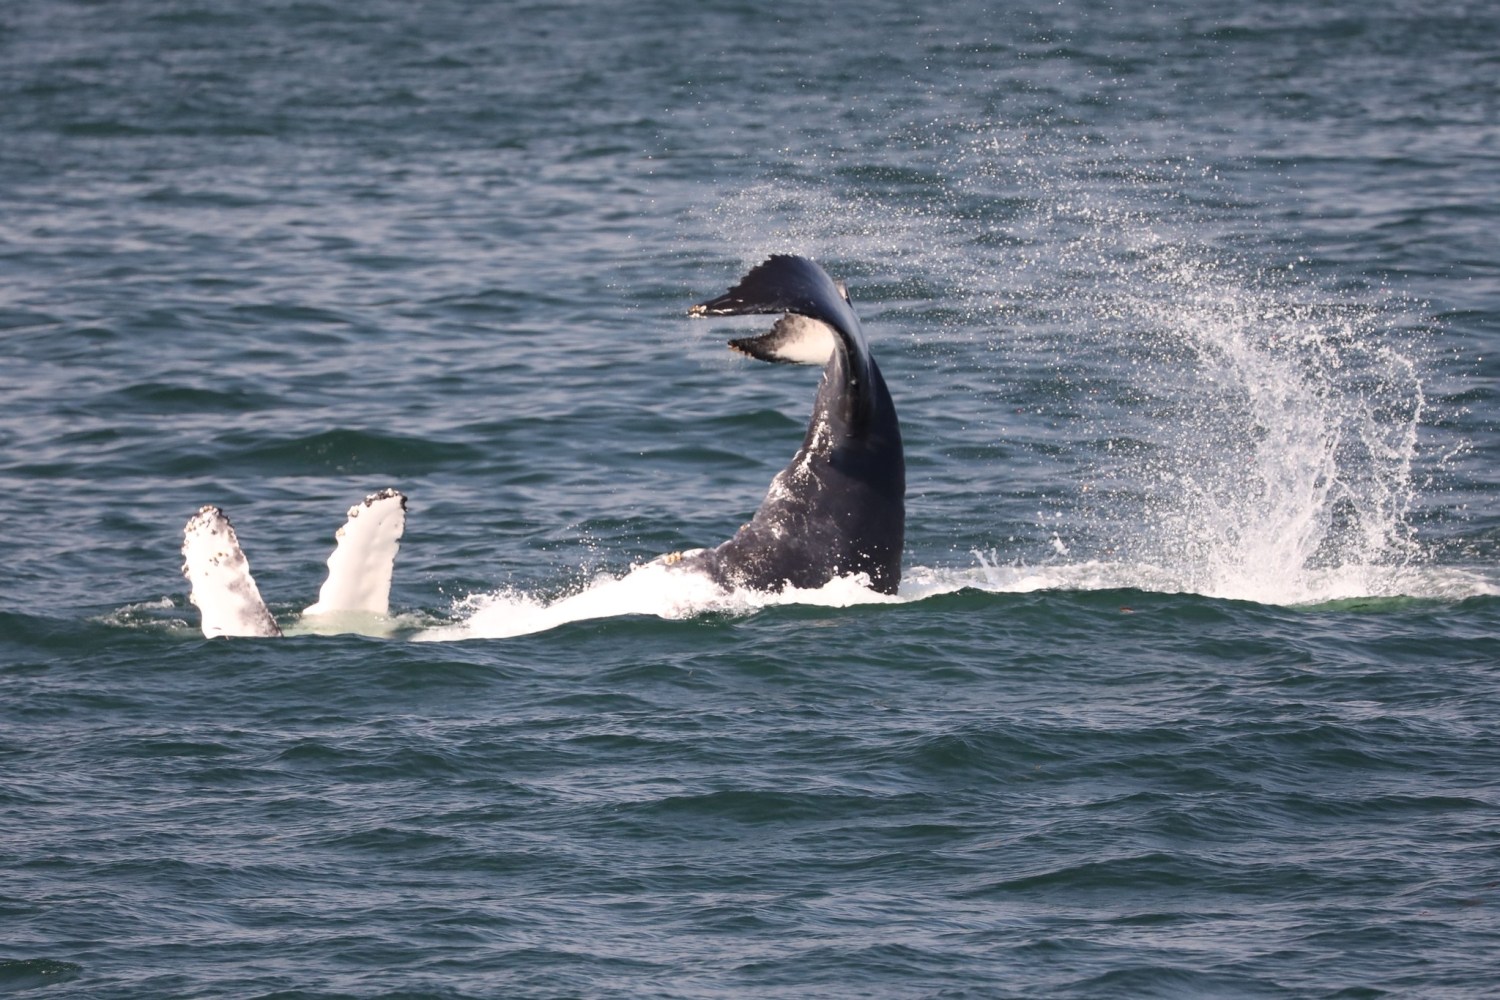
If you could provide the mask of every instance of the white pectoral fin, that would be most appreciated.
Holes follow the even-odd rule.
[[[827,322],[794,313],[788,313],[779,319],[770,331],[760,336],[730,340],[730,346],[735,350],[760,360],[776,363],[804,364],[821,366],[827,363],[835,348],[836,332]]]
[[[347,522],[336,532],[337,546],[327,561],[329,572],[316,602],[304,610],[304,615],[320,615],[347,612],[360,612],[378,615],[387,615],[394,562],[404,530],[407,497],[393,489],[387,489],[371,495],[349,509]]]
[[[183,573],[191,585],[189,600],[200,609],[202,633],[209,638],[224,636],[274,637],[282,634],[260,595],[229,519],[220,508],[207,504],[186,523],[182,551],[184,559]]]

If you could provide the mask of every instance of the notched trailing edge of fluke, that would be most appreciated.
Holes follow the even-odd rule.
[[[790,312],[832,322],[849,304],[846,288],[810,259],[792,254],[774,254],[753,268],[736,284],[723,294],[690,307],[687,314],[691,317],[739,315]]]
[[[820,266],[805,257],[778,253],[753,268],[724,294],[689,307],[688,316],[696,318],[784,313],[765,334],[731,339],[726,343],[734,351],[769,363],[824,365],[837,353],[840,341],[856,356],[863,356],[864,350],[845,284],[831,278]],[[853,373],[857,381],[863,367],[862,359]]]

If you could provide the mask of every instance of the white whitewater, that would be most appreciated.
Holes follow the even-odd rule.
[[[1187,593],[1173,569],[1143,564],[1090,561],[1039,565],[1005,565],[976,552],[976,565],[962,568],[908,567],[897,595],[884,595],[869,588],[861,577],[838,578],[815,590],[788,589],[778,593],[720,589],[706,577],[652,562],[618,577],[602,573],[575,592],[551,600],[514,589],[475,594],[454,603],[455,622],[426,629],[411,637],[417,642],[512,638],[542,632],[575,622],[630,616],[651,616],[666,620],[681,620],[708,614],[747,615],[766,608],[793,605],[833,608],[906,604],[965,590],[997,594],[1020,594],[1041,591],[1076,592],[1129,589],[1160,593]],[[1384,567],[1346,567],[1287,581],[1280,594],[1262,594],[1262,598],[1228,596],[1283,607],[1328,605],[1340,602],[1416,599],[1450,601],[1500,593],[1497,582],[1473,571],[1455,567],[1392,568]]]
[[[419,641],[510,638],[549,630],[572,622],[636,615],[676,620],[707,614],[746,614],[764,607],[795,604],[836,607],[875,603],[901,603],[909,597],[883,595],[869,588],[864,577],[838,578],[815,590],[787,589],[778,593],[743,590],[725,591],[704,574],[675,568],[659,560],[635,568],[620,578],[602,573],[578,591],[551,601],[513,590],[473,595],[455,603],[454,612],[459,621],[420,632],[414,638]]]

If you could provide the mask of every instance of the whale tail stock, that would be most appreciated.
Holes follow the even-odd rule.
[[[896,411],[845,288],[809,258],[776,254],[751,270],[728,292],[690,308],[690,317],[783,313],[767,334],[728,341],[733,349],[764,361],[825,366],[803,444],[789,465],[776,476],[753,519],[717,549],[696,550],[681,561],[714,577],[720,584],[762,590],[820,587],[836,576],[865,573],[876,591],[894,594],[899,584],[904,531],[904,456]]]

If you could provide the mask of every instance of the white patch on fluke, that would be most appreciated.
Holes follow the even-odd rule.
[[[320,591],[318,600],[303,611],[304,616],[354,612],[383,616],[388,613],[394,561],[404,531],[406,497],[394,489],[387,489],[367,496],[364,501],[349,508],[346,524],[336,531],[336,548],[327,561],[329,574]]]
[[[752,338],[740,338],[730,342],[731,347],[740,352],[763,361],[824,366],[832,356],[835,348],[836,334],[830,325],[820,320],[798,314],[788,313],[779,319],[768,333]]]
[[[229,519],[220,508],[206,504],[186,523],[182,551],[184,559],[183,572],[191,585],[189,600],[200,609],[202,631],[205,636],[274,637],[282,634],[260,595]]]

